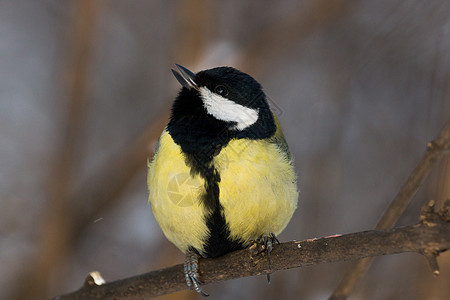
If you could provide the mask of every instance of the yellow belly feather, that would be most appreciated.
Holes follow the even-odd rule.
[[[296,207],[298,194],[294,170],[287,155],[274,144],[266,140],[241,140],[232,140],[214,159],[214,164],[220,175],[221,179],[219,183],[220,195],[220,200],[233,239],[237,239],[246,244],[251,240],[270,233],[279,234],[285,227],[289,221]],[[153,160],[149,165],[148,183],[149,191],[149,199],[155,217],[167,238],[185,253],[190,245],[201,252],[209,233],[205,223],[206,214],[204,206],[199,199],[204,187],[204,180],[198,176],[191,176],[180,147],[175,144],[168,132],[164,130],[159,142],[159,149]]]
[[[205,210],[203,205],[200,200],[200,196],[203,190],[204,180],[199,176],[192,177],[181,152],[181,148],[175,143],[166,130],[161,135],[159,142],[159,149],[149,167],[148,179],[149,197],[153,212],[156,219],[167,238],[178,247],[181,251],[186,252],[190,246],[202,251],[204,241],[208,235],[208,229],[204,221],[205,217]]]
[[[220,199],[230,230],[232,238],[241,240],[244,244],[265,234],[273,233],[277,235],[284,229],[291,218],[297,204],[298,193],[296,183],[296,178],[293,168],[285,154],[281,152],[276,145],[263,140],[232,140],[219,154],[213,161],[221,177],[219,185],[220,191]]]

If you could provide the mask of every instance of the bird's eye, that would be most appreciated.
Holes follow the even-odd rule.
[[[215,93],[216,93],[222,96],[226,96],[228,94],[228,90],[223,86],[220,85],[215,88]]]

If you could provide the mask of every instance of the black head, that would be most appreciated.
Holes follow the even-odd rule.
[[[238,138],[261,139],[270,137],[276,132],[275,123],[264,93],[260,84],[250,76],[240,71],[230,67],[219,67],[202,71],[195,74],[180,65],[176,65],[178,71],[172,70],[176,78],[183,87],[173,105],[171,119],[168,126],[169,132],[177,143],[181,145],[184,151],[188,150],[187,144],[194,143],[218,144],[222,146],[226,145],[231,138]]]

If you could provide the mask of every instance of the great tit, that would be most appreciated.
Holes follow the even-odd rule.
[[[159,138],[152,161],[148,165],[148,178],[149,200],[155,217],[166,237],[186,254],[184,273],[188,286],[203,295],[208,295],[201,291],[197,265],[199,257],[217,257],[229,252],[248,247],[252,240],[273,240],[288,224],[297,205],[298,192],[293,162],[279,123],[271,109],[260,84],[250,76],[232,67],[218,67],[202,71],[195,74],[184,67],[176,64],[177,71],[171,70],[182,87],[172,106],[170,121]]]

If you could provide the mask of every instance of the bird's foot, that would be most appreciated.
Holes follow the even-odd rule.
[[[271,233],[268,235],[263,235],[254,241],[250,242],[249,250],[252,256],[255,256],[260,254],[261,253],[265,253],[267,257],[268,267],[270,271],[271,268],[271,261],[270,254],[273,248],[273,243],[280,244],[280,243],[275,234]],[[267,276],[268,283],[270,283],[270,272]]]
[[[188,286],[190,290],[194,290],[201,295],[205,297],[209,296],[210,295],[204,292],[203,292],[200,286],[201,284],[205,284],[199,279],[200,277],[198,271],[198,259],[199,257],[197,253],[192,250],[188,250],[186,254],[186,256],[184,264],[184,272],[187,285]]]

